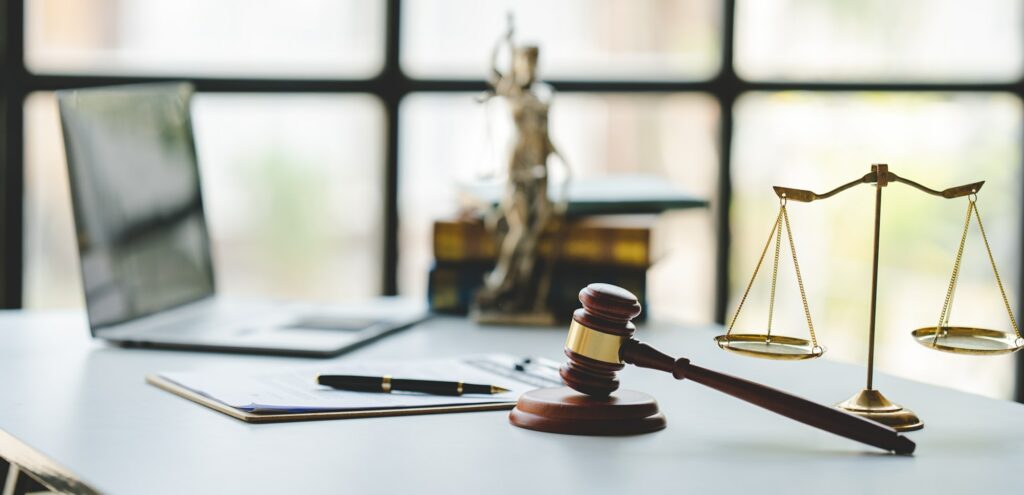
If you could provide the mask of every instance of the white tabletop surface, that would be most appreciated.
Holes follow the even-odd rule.
[[[620,438],[580,437],[540,433],[510,426],[505,411],[404,417],[254,425],[244,423],[143,383],[146,373],[219,367],[261,370],[313,362],[302,359],[123,349],[90,340],[82,314],[0,312],[0,432],[23,445],[20,453],[0,451],[0,456],[56,464],[87,486],[108,493],[519,493],[811,493],[815,494],[916,493],[1024,493],[1024,480],[1017,474],[1024,463],[1024,406],[881,375],[875,383],[889,398],[913,408],[927,424],[924,430],[908,434],[918,445],[914,457],[895,456],[795,423],[704,387],[649,370],[628,369],[621,374],[624,386],[655,395],[668,419],[668,429],[654,434]],[[714,328],[654,325],[641,328],[637,336],[670,354],[690,356],[694,363],[782,388],[828,404],[847,398],[862,387],[862,367],[821,360],[785,363],[743,358],[719,351],[713,342]],[[500,352],[560,359],[565,329],[478,328],[461,319],[439,318],[336,360],[452,356],[469,353]]]

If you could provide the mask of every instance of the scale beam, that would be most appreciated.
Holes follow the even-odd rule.
[[[799,202],[809,202],[826,199],[860,184],[878,184],[884,187],[890,182],[896,182],[904,184],[934,196],[950,199],[966,196],[977,193],[986,182],[982,181],[948,188],[941,191],[930,188],[912,180],[901,177],[892,172],[886,171],[878,173],[873,167],[873,171],[857,179],[824,193],[819,194],[813,191],[779,186],[772,186],[779,199],[793,200]]]
[[[967,196],[978,193],[985,182],[983,181],[948,188],[941,191],[934,190],[911,180],[897,176],[895,173],[889,172],[889,180],[895,182],[899,182],[913,187],[921,191],[932,195],[950,199]]]

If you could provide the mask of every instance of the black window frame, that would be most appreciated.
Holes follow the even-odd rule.
[[[713,97],[720,107],[718,196],[713,212],[716,230],[716,251],[713,313],[716,323],[724,322],[729,296],[729,281],[731,175],[730,171],[734,107],[738,98],[747,92],[796,90],[822,92],[947,92],[1011,93],[1024,101],[1024,75],[1016,81],[1001,83],[941,82],[858,82],[760,81],[744,80],[736,74],[733,62],[733,47],[736,0],[723,0],[721,23],[721,69],[712,79],[698,81],[600,80],[547,80],[558,92],[641,93],[704,93]],[[0,17],[3,21],[0,36],[0,64],[3,68],[0,98],[0,151],[3,165],[0,172],[0,308],[18,308],[22,307],[24,194],[24,103],[27,96],[36,91],[167,80],[168,77],[34,74],[27,70],[24,57],[24,0],[0,0]],[[381,285],[386,296],[398,293],[399,226],[398,197],[399,145],[399,113],[401,102],[407,95],[424,92],[473,92],[487,89],[484,80],[438,79],[411,78],[402,72],[400,61],[402,0],[386,0],[384,65],[381,72],[370,79],[302,79],[187,77],[199,92],[282,93],[367,93],[379,98],[385,110],[384,250]],[[1015,399],[1024,402],[1024,360],[1017,358]],[[1016,309],[1024,307],[1024,265],[1022,261],[1017,275],[1020,289],[1015,302]],[[1024,246],[1024,219],[1022,215],[1020,246]],[[1018,205],[1024,210],[1023,193]]]

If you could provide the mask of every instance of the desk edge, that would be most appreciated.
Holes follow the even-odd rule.
[[[100,494],[98,490],[87,484],[69,470],[0,428],[0,456],[28,473],[49,489],[55,491],[63,493],[88,494]]]

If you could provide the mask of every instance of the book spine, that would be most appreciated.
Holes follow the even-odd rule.
[[[559,265],[555,270],[547,304],[557,317],[571,318],[573,311],[580,307],[578,299],[579,290],[591,283],[598,282],[608,283],[622,287],[634,293],[644,306],[646,299],[646,269],[621,267],[599,267],[584,265]],[[430,270],[428,286],[428,302],[432,311],[438,313],[466,315],[472,305],[474,295],[482,287],[485,275],[494,266],[487,263],[438,263]],[[647,312],[646,308],[637,319],[641,320],[645,318]]]
[[[650,267],[650,229],[570,224],[565,227],[566,231],[559,234],[562,239],[558,253],[551,253],[556,245],[554,232],[547,232],[538,244],[538,254],[543,257],[555,255],[560,262],[587,264],[610,264],[618,266],[645,268]],[[440,262],[493,261],[498,257],[498,247],[493,235],[479,222],[437,221],[434,225],[434,257]]]
[[[494,261],[497,257],[497,245],[492,236],[480,222],[437,221],[434,225],[434,233],[433,237],[435,258],[439,261],[444,262],[479,261]]]
[[[430,270],[428,280],[428,303],[431,310],[438,313],[458,314],[462,315],[467,314],[476,291],[483,286],[483,282],[487,272],[493,268],[492,264],[468,263],[459,264],[437,264]]]

